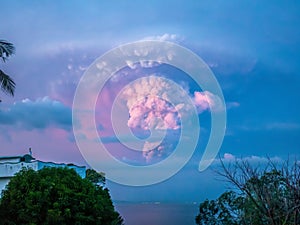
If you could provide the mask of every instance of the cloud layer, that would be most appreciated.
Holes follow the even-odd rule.
[[[5,110],[0,110],[0,124],[9,126],[13,126],[21,128],[26,130],[39,129],[44,129],[53,126],[68,130],[71,128],[72,122],[72,118],[71,109],[62,104],[61,102],[53,100],[48,97],[39,98],[34,101],[27,99],[20,101],[15,103]]]

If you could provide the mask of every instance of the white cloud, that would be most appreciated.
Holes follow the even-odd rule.
[[[167,82],[167,80],[160,77],[152,76],[148,76],[150,77],[145,77],[138,80],[125,87],[122,93],[122,99],[124,99],[128,108],[130,117],[128,121],[128,126],[132,128],[153,129],[159,129],[163,130],[170,129],[179,129],[180,114],[176,110],[184,108],[185,103],[183,98],[184,94],[181,92],[174,90],[174,84]],[[177,95],[176,102],[172,101]]]
[[[216,95],[212,94],[212,93],[207,91],[201,92],[196,91],[195,93],[194,91],[194,102],[199,112],[200,113],[206,110],[210,110],[214,112],[224,110],[224,107],[220,98]]]
[[[300,128],[300,124],[296,123],[282,122],[273,122],[275,123],[270,123],[265,126],[267,130],[299,130]]]
[[[221,158],[221,156],[214,159],[211,165],[213,167],[218,170],[220,169],[221,163],[221,162],[225,164],[225,166],[230,164],[233,163],[238,163],[244,161],[249,163],[250,165],[255,166],[267,166],[267,165],[270,161],[276,164],[277,163],[281,164],[285,162],[285,160],[284,159],[277,156],[268,157],[268,156],[249,155],[247,156],[237,156],[231,153],[226,152]],[[211,162],[210,159],[209,162]]]
[[[227,111],[229,109],[236,108],[240,106],[240,103],[236,102],[228,102],[227,101],[226,106]]]
[[[155,96],[148,96],[129,109],[130,117],[128,121],[128,127],[135,128],[139,127],[146,130],[151,129],[158,129],[162,130],[171,129],[179,129],[179,118],[178,114],[175,109],[171,104],[164,100]]]
[[[270,159],[273,162],[283,162],[283,158],[282,160],[281,158],[276,156],[272,157],[265,157],[254,155],[246,156],[242,157],[238,157],[230,153],[224,153],[223,157],[221,158],[215,159],[214,162],[218,164],[220,161],[221,160],[225,163],[239,161],[246,161],[250,163],[251,164],[264,164],[269,162]]]
[[[246,131],[253,131],[264,130],[268,131],[270,130],[285,131],[289,131],[300,130],[300,124],[295,122],[268,122],[270,123],[266,123],[257,125],[251,125],[245,124],[237,127],[238,129]]]
[[[175,34],[171,34],[165,33],[166,34],[161,35],[145,37],[143,40],[151,40],[166,41],[178,43],[183,41],[184,39],[184,38],[180,36]]]
[[[235,158],[235,156],[229,153],[225,153],[223,158],[226,160],[234,160]]]

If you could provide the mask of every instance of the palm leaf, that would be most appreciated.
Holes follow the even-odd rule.
[[[0,71],[0,87],[4,93],[14,96],[15,84],[15,83],[12,79],[11,77],[10,77],[1,70]]]
[[[15,48],[12,43],[10,43],[4,40],[0,40],[0,58],[2,58],[3,62],[5,62],[9,56],[10,56],[15,53]]]

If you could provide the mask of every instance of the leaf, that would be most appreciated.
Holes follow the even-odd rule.
[[[2,58],[3,62],[5,62],[9,56],[10,56],[15,53],[15,48],[12,43],[8,42],[4,40],[0,40],[0,57]]]
[[[11,77],[10,77],[1,70],[0,71],[0,86],[3,92],[12,96],[14,96],[15,87],[15,83],[12,79]]]

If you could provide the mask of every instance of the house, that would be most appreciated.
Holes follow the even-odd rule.
[[[85,178],[86,167],[84,166],[79,166],[72,164],[68,164],[60,163],[60,164],[52,162],[45,162],[37,160],[31,155],[31,151],[30,150],[30,154],[27,154],[19,156],[12,156],[0,157],[0,194],[12,177],[24,167],[33,169],[33,170],[37,171],[45,167],[66,167],[74,169],[82,178]]]

